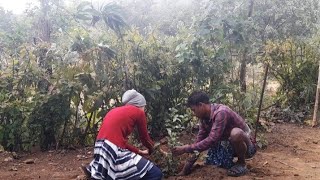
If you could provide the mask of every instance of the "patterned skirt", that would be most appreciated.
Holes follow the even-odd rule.
[[[217,145],[209,149],[205,163],[209,165],[215,165],[222,168],[228,169],[235,165],[235,164],[233,161],[235,154],[234,150],[230,142],[231,141],[221,141],[217,143]],[[247,152],[246,154],[246,158],[249,158],[253,157],[256,152],[256,148],[254,144],[252,142],[252,144],[248,146]]]
[[[126,179],[134,180],[142,178],[153,166],[153,163],[139,155],[130,151],[126,149],[123,149],[119,147],[107,140],[97,140],[95,144],[94,153],[94,158],[87,169],[91,174],[91,179],[115,180],[128,180]]]
[[[232,167],[234,164],[233,160],[234,156],[234,152],[230,142],[228,141],[220,141],[216,145],[209,149],[206,160],[206,164],[211,165],[215,165],[219,167],[228,169]]]

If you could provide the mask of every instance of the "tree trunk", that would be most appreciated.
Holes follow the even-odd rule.
[[[319,60],[319,65],[318,80],[316,94],[316,96],[314,108],[313,120],[312,125],[314,128],[317,124],[318,110],[319,97],[320,89],[320,62]]]
[[[249,0],[249,8],[248,17],[251,17],[253,12],[254,0]]]
[[[88,120],[87,118],[87,124],[85,130],[83,135],[82,133],[82,138],[80,139],[80,143],[81,145],[85,145],[85,140],[88,134],[88,132],[90,128],[91,121],[93,117],[93,113],[92,111]]]
[[[39,19],[39,31],[40,29],[39,35],[40,39],[45,42],[50,42],[50,23],[48,18],[49,6],[49,0],[40,0],[41,10],[41,15]]]
[[[246,61],[247,57],[247,54],[248,48],[246,47],[243,54],[242,60],[240,66],[240,88],[241,92],[246,92],[246,71],[247,59]]]
[[[40,0],[40,5],[41,13],[39,16],[37,27],[38,31],[37,30],[38,35],[37,39],[40,39],[40,42],[44,42],[49,44],[50,46],[51,32],[51,27],[48,15],[48,13],[50,10],[50,6],[49,4],[50,0]],[[48,47],[44,48],[41,49],[43,50],[39,58],[39,66],[45,69],[46,69],[46,73],[51,77],[52,73],[52,58],[49,58],[47,57]],[[37,44],[36,40],[34,43]]]
[[[248,54],[248,47],[246,46],[243,53],[242,60],[240,66],[240,88],[241,92],[246,92],[246,70]],[[249,4],[248,11],[248,18],[250,18],[251,17],[253,12],[254,0],[248,0]]]
[[[50,23],[48,18],[49,6],[49,0],[40,0],[41,10],[41,15],[39,19],[39,31],[40,29],[39,35],[40,39],[45,42],[50,42],[50,36],[51,32],[50,27]]]

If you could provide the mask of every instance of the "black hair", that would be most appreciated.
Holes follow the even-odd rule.
[[[190,106],[199,105],[199,103],[209,104],[210,102],[209,97],[205,92],[201,91],[194,91],[189,97],[187,102],[187,106],[190,107]]]

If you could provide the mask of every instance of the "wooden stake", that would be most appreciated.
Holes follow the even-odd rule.
[[[263,85],[261,92],[259,106],[257,117],[256,121],[255,134],[254,139],[256,142],[256,138],[258,129],[259,120],[262,106],[263,98],[266,84],[267,76],[268,75],[269,63],[267,63],[265,68],[265,72],[264,76]]]
[[[313,116],[312,127],[315,127],[317,124],[317,119],[318,115],[317,117],[318,111],[319,96],[320,90],[320,62],[319,60],[319,65],[318,80],[316,94],[316,96],[314,108],[314,112]]]

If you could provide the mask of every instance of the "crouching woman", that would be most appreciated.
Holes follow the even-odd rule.
[[[149,155],[152,153],[154,144],[149,135],[147,129],[147,123],[144,108],[146,104],[146,100],[141,94],[134,90],[128,90],[123,94],[122,99],[124,106],[118,107],[113,109],[107,113],[103,120],[102,125],[97,136],[94,149],[94,158],[89,165],[83,168],[88,178],[93,179],[115,179],[124,180],[128,179],[133,180],[143,179],[150,180],[160,180],[162,177],[162,171],[150,161],[144,157]],[[141,150],[127,143],[128,137],[132,132],[135,127],[137,127],[140,139],[142,143],[148,150]]]

